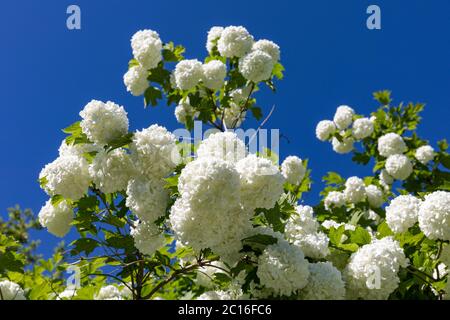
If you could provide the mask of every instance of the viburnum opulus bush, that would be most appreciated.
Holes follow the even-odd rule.
[[[200,121],[216,130],[198,144],[182,140],[158,124],[129,133],[129,121],[125,108],[113,102],[90,101],[80,113],[81,120],[64,129],[68,135],[59,148],[59,157],[42,169],[38,180],[49,198],[39,213],[39,222],[52,234],[63,238],[73,227],[78,235],[63,254],[45,263],[47,273],[41,271],[33,284],[17,270],[0,269],[2,298],[61,299],[406,299],[442,299],[449,296],[447,269],[450,264],[450,157],[446,140],[438,142],[438,151],[416,135],[423,104],[393,104],[388,90],[373,94],[380,107],[367,118],[348,106],[339,106],[332,120],[324,120],[317,124],[316,133],[318,140],[329,141],[336,153],[353,153],[353,162],[373,166],[373,176],[342,178],[338,173],[330,172],[323,178],[327,185],[321,193],[322,200],[316,205],[300,204],[303,193],[309,191],[311,182],[306,160],[290,155],[279,166],[277,156],[268,149],[253,154],[234,131],[250,116],[262,121],[263,110],[257,106],[255,94],[266,87],[274,91],[276,81],[284,78],[279,46],[268,40],[257,40],[243,27],[212,27],[207,36],[207,57],[202,61],[184,58],[184,48],[171,42],[164,43],[156,31],[140,30],[131,39],[133,58],[123,79],[127,90],[135,96],[143,96],[145,105],[157,106],[163,100],[174,109],[175,118],[189,130],[193,129],[194,121]],[[67,286],[63,277],[55,273],[78,267],[79,286]],[[15,246],[2,239],[0,252],[9,252]]]

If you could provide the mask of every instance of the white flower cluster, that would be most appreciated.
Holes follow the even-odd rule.
[[[358,118],[353,122],[355,111],[351,107],[344,105],[340,105],[336,110],[333,120],[323,120],[318,123],[315,130],[317,138],[321,141],[327,141],[331,139],[333,149],[336,153],[343,154],[349,153],[353,150],[355,141],[362,140],[372,135],[374,131],[374,124],[375,118]],[[341,137],[341,140],[334,136],[338,132]],[[347,134],[346,130],[351,130],[351,135]],[[351,129],[348,128],[352,125]]]
[[[320,225],[318,223],[313,215],[313,209],[309,206],[296,206],[296,214],[291,215],[285,226],[285,233],[286,239],[295,245],[300,247],[304,254],[308,257],[318,259],[324,258],[329,254],[329,250],[328,246],[329,240],[325,233],[318,231]]]
[[[149,86],[149,83],[147,79],[148,73],[146,69],[139,65],[140,66],[133,66],[123,75],[123,80],[128,92],[129,92],[134,96],[139,96],[143,94]]]
[[[306,173],[306,169],[302,161],[299,157],[295,156],[288,156],[283,162],[281,166],[281,170],[282,174],[288,183],[295,185],[299,185],[302,181]]]
[[[364,245],[351,255],[349,262],[344,273],[344,278],[346,282],[347,294],[347,298],[356,299],[360,298],[370,300],[387,299],[392,292],[396,289],[400,281],[398,275],[400,267],[406,268],[408,264],[408,260],[398,242],[389,237],[381,239],[375,239],[369,244]]]
[[[338,208],[343,206],[346,202],[346,198],[343,192],[336,191],[332,191],[327,194],[327,195],[324,200],[324,205],[326,210],[330,210],[333,208]]]
[[[244,27],[240,26],[229,26],[220,31],[220,36],[217,42],[217,47],[219,52],[221,56],[229,58],[236,57],[241,57],[251,50],[254,42],[253,37]]]
[[[62,201],[55,205],[52,204],[50,199],[41,209],[38,215],[39,221],[42,226],[47,228],[48,232],[58,237],[64,237],[69,231],[71,227],[71,223],[73,220],[74,213],[72,208],[66,201]]]
[[[178,122],[182,124],[186,124],[189,118],[193,119],[192,120],[199,115],[199,112],[194,109],[190,104],[189,97],[185,97],[187,98],[181,99],[174,112],[176,118]]]
[[[421,204],[421,200],[411,195],[401,195],[393,199],[390,203],[386,208],[386,221],[391,230],[396,233],[400,233],[404,232],[411,227],[418,221],[418,217],[419,211]]]
[[[224,83],[225,78],[227,73],[227,69],[225,64],[218,60],[212,60],[202,66],[203,70],[203,84],[208,88],[213,90],[217,90],[221,88]]]
[[[127,114],[123,107],[109,101],[105,103],[97,100],[93,100],[88,103],[80,113],[82,120],[80,126],[83,132],[94,144],[105,145],[114,140],[122,136],[128,132],[129,120],[128,122]]]
[[[395,154],[388,157],[386,161],[385,168],[388,174],[394,178],[400,180],[405,180],[410,176],[413,171],[413,166],[411,162],[408,157],[402,154]]]
[[[135,226],[131,228],[130,234],[134,239],[134,243],[136,248],[142,253],[148,255],[154,255],[155,251],[164,246],[165,242],[165,238],[163,234],[156,225],[150,222],[140,222]]]
[[[131,45],[133,52],[134,57],[140,64],[143,68],[148,69],[152,69],[156,67],[162,59],[162,42],[157,32],[148,29],[146,30],[141,30],[137,32],[132,36],[131,41]]]
[[[395,133],[388,133],[378,138],[378,142],[377,147],[380,155],[387,158],[385,166],[385,176],[387,172],[387,174],[393,178],[399,180],[404,180],[408,178],[411,174],[413,170],[413,165],[406,155],[402,154],[407,151],[407,147],[402,137]],[[384,184],[388,185],[392,183],[387,182]]]
[[[203,76],[203,67],[201,62],[195,59],[188,60],[183,60],[178,63],[175,68],[174,73],[174,77],[176,85],[179,89],[184,90],[189,90],[193,88],[202,80]]]
[[[183,244],[192,246],[196,251],[209,247],[223,258],[233,261],[242,246],[241,241],[251,229],[250,219],[255,208],[272,208],[283,192],[283,178],[277,167],[272,164],[269,160],[251,155],[245,157],[245,145],[234,133],[227,132],[212,134],[200,144],[197,153],[197,159],[188,163],[182,171],[178,181],[178,189],[180,196],[171,208],[170,221],[177,237]]]
[[[8,280],[2,280],[0,283],[1,300],[26,300],[25,293],[24,291],[18,284]]]
[[[345,188],[343,192],[346,199],[349,203],[353,203],[355,204],[364,201],[366,198],[366,190],[364,182],[361,178],[354,176],[349,178],[348,178],[345,183]]]
[[[377,208],[381,207],[384,202],[383,192],[377,186],[373,185],[370,185],[365,187],[366,195],[367,195],[367,199],[369,203],[372,208]]]
[[[415,157],[418,161],[424,165],[426,165],[431,161],[434,159],[435,155],[434,149],[430,146],[429,145],[425,145],[418,148],[415,153]]]
[[[308,284],[299,292],[299,298],[303,300],[343,300],[345,297],[345,284],[342,278],[342,273],[329,262],[309,263],[309,273]]]
[[[450,192],[446,191],[436,191],[427,195],[426,195],[424,200],[420,207],[418,220],[420,228],[427,237],[431,239],[438,239],[446,241],[450,240]]]
[[[401,154],[402,154],[407,151],[407,147],[404,141],[401,136],[395,133],[389,133],[382,136],[378,139],[378,151],[380,155],[384,157],[388,157],[392,155]]]
[[[107,286],[101,288],[98,293],[94,296],[94,300],[124,300],[124,298],[120,290],[115,286],[111,285],[107,285]]]
[[[305,258],[303,252],[298,246],[292,245],[285,241],[279,241],[275,244],[267,246],[263,252],[258,258],[258,266],[257,275],[263,285],[268,289],[272,291],[277,295],[282,296],[288,296],[295,293],[306,286],[308,282],[309,273],[308,262]]]

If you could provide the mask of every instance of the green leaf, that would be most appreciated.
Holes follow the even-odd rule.
[[[158,99],[161,99],[162,97],[161,89],[160,91],[158,88],[150,86],[151,87],[148,87],[144,93],[144,103],[146,107],[150,104],[153,106],[156,106],[158,102]]]
[[[71,134],[79,132],[83,131],[82,130],[80,126],[80,122],[82,121],[78,121],[63,129],[62,130],[64,133]]]
[[[258,107],[254,106],[256,107],[251,107],[250,109],[253,115],[256,120],[260,120],[262,117],[263,116],[262,111],[260,107]]]
[[[244,239],[241,241],[245,244],[260,244],[266,246],[271,245],[277,243],[278,240],[270,235],[260,234],[258,234]]]
[[[388,236],[393,236],[394,234],[392,230],[389,227],[386,221],[382,221],[384,222],[380,223],[377,229],[377,238],[380,239],[381,239]]]
[[[384,91],[379,91],[374,93],[373,95],[375,100],[376,100],[383,105],[389,105],[392,100],[391,99],[391,92],[387,90],[382,90]]]
[[[341,240],[343,235],[345,231],[345,226],[343,225],[338,228],[337,229],[333,227],[330,228],[329,233],[328,235],[331,243],[337,246],[338,246],[341,244]]]
[[[173,42],[166,43],[163,47],[162,56],[163,54],[164,61],[169,62],[178,62],[184,59],[183,54],[185,52],[185,48],[181,45],[179,45],[175,46]]]
[[[340,185],[344,183],[345,183],[345,179],[342,178],[338,173],[334,172],[328,172],[326,176],[324,176],[322,180],[328,185],[334,184],[335,185]]]
[[[282,64],[278,62],[274,65],[272,72],[272,75],[276,77],[276,78],[280,80],[284,78],[283,71],[285,70]]]
[[[108,144],[108,152],[110,152],[116,149],[127,146],[128,145],[133,142],[133,133],[128,133],[124,135],[115,139]]]
[[[72,254],[75,255],[85,252],[87,256],[88,255],[98,246],[98,242],[95,240],[91,238],[81,238],[74,241],[69,245],[74,247],[71,251]]]
[[[350,232],[350,241],[359,245],[363,245],[368,244],[371,242],[371,237],[368,231],[365,229],[359,226],[355,229],[355,230]]]
[[[440,161],[443,166],[448,169],[450,169],[450,154],[444,153],[443,152],[440,156]]]
[[[54,206],[56,206],[63,201],[64,201],[64,198],[60,195],[54,195],[51,199],[51,204]]]
[[[140,65],[138,61],[135,59],[131,59],[128,64],[128,67],[129,69],[133,67],[138,66]]]

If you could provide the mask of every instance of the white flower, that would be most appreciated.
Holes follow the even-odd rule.
[[[280,59],[280,49],[278,45],[271,41],[270,40],[262,39],[263,40],[259,40],[253,44],[252,49],[252,51],[260,50],[264,52],[265,52],[271,56],[274,63],[278,62]]]
[[[351,107],[344,105],[340,105],[336,110],[334,117],[334,122],[338,129],[343,130],[349,127],[352,122],[354,111]]]
[[[145,69],[140,66],[133,66],[123,75],[123,80],[128,92],[129,92],[134,96],[138,96],[142,95],[149,86],[148,80],[147,79],[148,73]]]
[[[324,229],[329,229],[332,227],[336,229],[337,229],[342,226],[344,226],[344,229],[347,230],[353,231],[356,229],[355,225],[348,224],[344,223],[337,223],[336,221],[332,220],[324,220],[322,223],[322,227],[326,228]]]
[[[336,126],[333,121],[327,120],[322,120],[317,124],[315,132],[316,132],[316,136],[320,141],[324,141],[328,140],[331,136],[331,135],[335,133],[336,129]]]
[[[307,286],[300,291],[299,298],[303,300],[343,300],[345,297],[345,284],[342,278],[341,272],[333,266],[333,264],[327,261],[328,262],[309,263],[309,269],[310,273]]]
[[[176,146],[176,137],[165,128],[157,125],[152,125],[148,128],[140,131],[136,131],[133,137],[133,141],[130,147],[131,153],[131,157],[136,166],[142,174],[149,178],[161,178],[166,176],[171,173],[180,159],[180,155]]]
[[[289,219],[286,225],[286,232],[285,230],[286,235],[289,240],[294,241],[298,235],[304,235],[314,233],[318,231],[319,225],[317,221],[314,216],[313,207],[300,205],[295,208],[297,214],[293,214]]]
[[[425,199],[420,208],[419,213],[419,224],[420,228],[427,237],[431,239],[450,240],[450,192],[444,191],[436,191],[425,196]]]
[[[401,136],[395,133],[389,133],[382,136],[378,139],[378,151],[381,156],[386,157],[397,154],[402,154],[407,151],[407,147],[404,141]]]
[[[324,200],[324,205],[326,210],[329,210],[333,208],[337,208],[341,207],[345,204],[346,200],[346,198],[343,192],[334,191],[330,191],[332,192],[329,192]]]
[[[385,167],[388,174],[394,178],[400,180],[404,180],[408,178],[411,174],[413,170],[413,166],[411,162],[406,155],[399,154],[395,154],[388,157],[386,161]]]
[[[240,175],[241,189],[241,201],[244,207],[249,209],[262,208],[268,209],[273,208],[276,202],[280,197],[283,192],[284,179],[278,169],[269,159],[258,157],[252,154],[236,163],[236,168]]]
[[[93,144],[86,143],[82,143],[74,145],[68,145],[64,139],[61,143],[61,144],[58,150],[59,154],[60,157],[69,156],[75,156],[83,158],[85,153],[98,152],[102,150],[103,148],[97,145]]]
[[[94,296],[94,300],[123,300],[123,298],[119,290],[119,289],[112,285],[108,285],[106,286],[101,288],[99,292]]]
[[[226,128],[230,129],[238,127],[240,127],[246,116],[246,111],[241,108],[241,106],[233,102],[231,102],[228,108],[225,108],[223,114],[224,112],[224,116],[223,118]]]
[[[426,145],[418,148],[415,153],[415,158],[420,162],[425,165],[429,162],[433,160],[435,155],[434,150],[431,146],[427,145]]]
[[[355,138],[355,139],[360,140],[370,136],[373,132],[374,131],[374,127],[373,123],[370,119],[366,118],[360,118],[356,120],[355,120],[352,127],[352,133]]]
[[[116,149],[108,153],[104,150],[98,152],[89,167],[89,172],[97,188],[104,193],[111,193],[124,190],[126,189],[129,180],[135,171],[129,155],[122,149]]]
[[[25,294],[24,291],[18,284],[8,280],[2,280],[4,281],[0,281],[0,289],[1,295],[0,300],[26,300]]]
[[[209,157],[199,158],[187,164],[182,171],[178,181],[178,190],[183,198],[189,200],[191,206],[195,206],[195,208],[202,207],[209,210],[213,208],[217,210],[233,208],[237,206],[239,202],[239,174],[231,163],[218,159]]]
[[[131,40],[131,44],[133,52],[135,58],[143,67],[147,69],[151,69],[155,68],[162,59],[162,42],[157,32],[150,30],[140,30],[134,34]]]
[[[206,87],[213,90],[217,90],[221,88],[224,83],[227,72],[227,68],[225,64],[218,60],[212,60],[202,66],[203,70],[203,82]]]
[[[411,195],[401,195],[393,199],[390,203],[386,208],[386,221],[391,230],[396,233],[400,233],[404,232],[415,224],[418,220],[418,216],[421,203],[421,200]]]
[[[165,239],[164,235],[153,222],[146,222],[140,221],[142,222],[136,224],[136,226],[132,227],[130,231],[130,235],[134,238],[134,243],[136,248],[142,253],[148,255],[153,255],[157,250],[165,245]]]
[[[341,142],[335,137],[333,137],[332,142],[333,150],[337,153],[341,154],[345,154],[351,152],[353,149],[354,139],[351,137],[343,138],[343,141]]]
[[[253,43],[253,36],[249,34],[245,28],[241,26],[230,26],[225,28],[222,32],[218,41],[218,50],[222,56],[229,58],[234,57],[241,57],[251,50]]]
[[[384,169],[382,169],[379,175],[380,182],[385,185],[391,185],[394,181],[393,177],[389,175],[389,173]]]
[[[184,98],[186,99],[181,99],[174,112],[176,118],[178,122],[182,124],[186,124],[187,120],[188,117],[194,120],[194,118],[198,117],[199,113],[198,111],[194,111],[196,110],[191,106],[189,101],[189,97]]]
[[[178,63],[175,68],[174,73],[175,81],[178,88],[182,90],[189,90],[195,87],[203,77],[203,70],[201,62],[195,59],[189,60],[183,60]]]
[[[377,186],[373,185],[368,185],[365,189],[367,196],[368,201],[372,208],[379,208],[383,203],[384,202],[383,197],[383,193]]]
[[[406,268],[408,264],[408,260],[398,242],[391,237],[386,237],[380,240],[375,239],[369,244],[364,245],[351,255],[349,263],[345,270],[344,276],[347,288],[347,298],[356,299],[360,298],[370,300],[382,300],[387,299],[392,292],[397,288],[400,281],[398,275],[400,267]]]
[[[249,80],[255,83],[257,83],[261,81],[268,80],[271,76],[274,65],[273,59],[269,54],[261,50],[251,51],[239,60],[239,72],[243,75],[245,79]]]
[[[353,176],[353,177],[348,178],[346,182],[345,183],[345,188],[343,192],[345,197],[348,202],[356,204],[357,203],[364,201],[366,197],[366,190],[365,185],[363,180],[357,177]]]
[[[304,167],[301,159],[295,156],[288,156],[283,162],[281,166],[281,170],[282,174],[286,180],[287,182],[292,184],[297,185],[301,183],[306,173],[306,168]]]
[[[39,178],[46,181],[44,189],[48,195],[52,196],[57,195],[61,195],[62,197],[74,200],[78,200],[86,193],[90,183],[90,178],[88,170],[88,163],[84,158],[77,156],[61,156],[44,167],[40,173]]]
[[[310,258],[317,259],[322,259],[326,257],[330,252],[328,246],[329,242],[329,238],[325,233],[321,232],[312,233],[303,235],[297,235],[296,240],[292,243],[299,247],[303,251],[305,256]]]
[[[213,51],[214,47],[217,47],[217,42],[221,35],[224,29],[223,27],[215,26],[209,30],[207,37],[206,50],[210,53]]]
[[[215,273],[224,273],[223,269],[227,270],[227,269],[226,265],[219,261],[213,261],[207,266],[203,266],[197,269],[196,282],[197,285],[202,286],[206,288],[210,288],[214,287],[214,281],[213,283]]]
[[[97,100],[93,100],[85,106],[83,110],[79,113],[83,120],[79,123],[82,130],[91,141],[100,145],[104,145],[122,136],[127,133],[129,124],[126,112],[123,107],[109,101],[105,103]]]
[[[232,291],[226,290],[220,290],[216,291],[209,291],[205,292],[199,296],[196,300],[237,300],[246,299],[246,295],[243,294],[242,290]]]
[[[75,297],[77,296],[77,292],[76,288],[70,287],[67,288],[56,296],[56,300],[71,300]]]
[[[126,205],[140,220],[148,222],[153,222],[160,217],[165,215],[165,213],[169,198],[167,190],[164,189],[164,181],[155,179],[148,179],[144,177],[138,177],[129,181],[126,192],[127,194]]]
[[[38,216],[39,217],[39,221],[42,226],[47,228],[48,232],[58,237],[64,237],[70,230],[73,219],[74,214],[73,210],[70,206],[66,201],[60,201],[55,207],[49,199],[41,209]]]
[[[197,151],[197,158],[207,158],[211,157],[213,158],[220,159],[231,162],[236,162],[242,159],[246,156],[246,150],[244,142],[233,132],[219,132],[209,135],[206,139],[202,141]]]
[[[183,245],[190,246],[197,252],[206,248],[210,248],[226,262],[230,264],[235,263],[240,256],[239,252],[242,248],[241,239],[245,238],[251,229],[250,214],[244,211],[237,206],[231,207],[236,200],[232,198],[227,208],[224,204],[215,205],[218,201],[222,201],[221,197],[225,198],[225,202],[229,197],[227,191],[223,191],[223,193],[214,195],[214,198],[205,198],[203,204],[199,205],[192,199],[178,198],[171,208],[170,223],[175,233],[176,239],[180,241]],[[226,186],[226,190],[230,187]]]
[[[307,285],[309,275],[308,264],[301,249],[295,245],[291,245],[285,241],[278,241],[278,243],[267,246],[263,252],[258,258],[258,266],[257,275],[264,286],[269,289],[273,290],[275,294],[288,296],[303,288]]]

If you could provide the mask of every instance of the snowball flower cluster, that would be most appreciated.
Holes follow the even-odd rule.
[[[327,195],[324,200],[324,205],[325,209],[329,210],[333,208],[338,208],[343,206],[346,202],[346,198],[343,192],[336,191],[332,191],[327,194]]]
[[[419,211],[421,204],[421,200],[411,195],[401,195],[393,199],[390,203],[386,208],[386,221],[391,230],[396,233],[400,233],[404,232],[411,227],[418,221],[418,217]]]
[[[26,300],[25,294],[24,291],[18,284],[8,280],[2,280],[4,281],[0,281],[0,291],[2,295],[2,300]]]
[[[92,178],[94,183],[99,190],[106,194],[125,190],[130,179],[134,172],[134,167],[129,155],[122,149],[116,149],[108,153],[103,150],[97,153],[92,163],[89,167],[89,173]]]
[[[360,140],[370,136],[373,132],[374,130],[374,126],[372,121],[368,118],[360,118],[355,120],[352,126],[352,133],[355,138],[355,139]]]
[[[133,35],[131,41],[131,45],[135,59],[146,69],[151,69],[155,68],[162,59],[162,42],[157,32],[150,30],[140,30]]]
[[[386,237],[380,240],[375,239],[369,244],[364,245],[351,255],[349,262],[344,273],[347,289],[347,297],[353,299],[382,300],[387,299],[392,292],[396,289],[400,281],[398,275],[400,267],[406,268],[408,264],[408,260],[398,242],[391,237]]]
[[[392,155],[401,154],[402,154],[407,151],[407,147],[404,141],[401,136],[395,133],[388,133],[378,138],[378,151],[380,155],[384,157],[388,157]]]
[[[88,103],[80,113],[82,120],[80,126],[83,132],[87,136],[89,140],[100,145],[104,145],[122,136],[127,133],[129,124],[126,112],[123,107],[109,101],[105,103],[97,100],[93,100]]]
[[[178,63],[175,68],[174,73],[175,82],[177,87],[182,90],[189,90],[193,88],[202,80],[203,76],[203,67],[201,62],[195,59],[191,59],[189,60],[183,60]]]
[[[236,168],[240,175],[241,195],[241,200],[244,207],[249,209],[262,208],[268,209],[273,208],[276,202],[283,192],[284,178],[277,168],[269,159],[258,157],[252,154],[236,163]]]
[[[134,243],[136,248],[142,253],[148,255],[152,255],[160,248],[165,245],[165,239],[164,234],[160,231],[156,225],[150,222],[139,222],[136,226],[131,228],[130,234],[134,239]]]
[[[166,176],[172,172],[179,160],[179,153],[176,144],[176,137],[165,128],[155,124],[148,128],[135,132],[130,148],[131,152],[131,157],[139,172],[149,178],[161,178]]]
[[[302,181],[306,173],[306,169],[303,164],[302,160],[299,157],[295,156],[288,156],[283,162],[281,166],[281,170],[282,174],[288,183],[294,184],[295,185],[299,185]]]
[[[211,28],[208,33],[207,38],[206,48],[209,53],[211,53],[216,46],[217,48],[217,42],[221,35],[224,29],[224,28],[219,26],[215,26]]]
[[[245,78],[255,83],[257,83],[261,81],[268,80],[271,76],[274,65],[274,62],[271,56],[267,53],[260,50],[256,50],[252,51],[239,60],[239,70],[244,77]]]
[[[127,195],[126,204],[129,209],[141,220],[147,222],[153,222],[163,215],[164,217],[169,196],[167,192],[164,188],[164,181],[156,179],[148,179],[144,177],[137,177],[129,181],[126,191]]]
[[[335,137],[333,137],[332,141],[332,145],[333,149],[335,152],[340,154],[344,154],[348,153],[352,151],[354,147],[354,139],[351,137],[347,137],[340,141]]]
[[[299,292],[299,298],[303,300],[343,300],[345,297],[345,284],[342,278],[342,273],[329,262],[309,263],[309,270],[310,274],[308,280],[308,284]]]
[[[345,183],[345,188],[343,192],[345,197],[348,202],[356,204],[357,203],[364,201],[366,197],[366,190],[364,182],[361,178],[353,176],[353,177],[348,178],[346,182]]]
[[[203,140],[198,148],[197,153],[197,158],[206,158],[210,157],[232,162],[236,162],[244,158],[247,152],[244,142],[238,138],[236,134],[232,132],[217,132],[209,135],[207,139]]]
[[[69,199],[76,200],[80,199],[86,192],[90,183],[90,178],[88,170],[88,163],[83,157],[73,155],[61,156],[52,162],[46,165],[41,171],[38,178],[45,181],[43,188],[49,196],[59,195]]]
[[[62,201],[55,205],[54,206],[49,199],[41,209],[38,215],[39,221],[42,226],[47,228],[48,232],[58,237],[63,237],[69,232],[73,218],[74,213],[72,208],[70,206],[66,201]]]
[[[329,120],[322,120],[317,124],[315,132],[316,132],[316,136],[320,141],[324,141],[328,140],[331,136],[331,135],[335,133],[336,129],[336,126],[334,122]]]
[[[134,96],[138,96],[142,95],[149,86],[147,78],[148,74],[147,70],[140,66],[133,66],[123,75],[123,80],[128,92],[129,92]]]
[[[118,288],[112,285],[107,285],[109,286],[102,287],[98,293],[94,296],[94,300],[123,300],[122,294],[121,293]]]
[[[383,196],[383,192],[376,186],[374,185],[370,185],[365,188],[367,199],[371,207],[376,208],[380,208],[384,201]]]
[[[338,107],[336,111],[333,119],[336,126],[339,130],[343,130],[350,126],[353,120],[354,111],[351,107],[344,105]]]
[[[258,258],[258,266],[257,275],[262,285],[271,290],[277,295],[282,296],[288,296],[307,286],[309,274],[308,262],[304,257],[302,250],[298,247],[294,245],[291,245],[285,241],[280,241],[275,244],[267,246],[263,252]]]
[[[408,157],[402,154],[395,154],[389,156],[386,161],[385,168],[388,174],[394,178],[400,180],[404,180],[408,178],[411,174],[413,170],[413,166],[411,162]]]
[[[436,191],[426,196],[419,210],[419,224],[420,228],[427,237],[431,239],[450,240],[450,192],[446,191]]]
[[[246,111],[241,108],[240,105],[236,104],[237,103],[231,102],[229,107],[225,109],[223,113],[224,115],[223,119],[225,126],[229,129],[233,128],[240,127],[246,116]]]
[[[434,149],[430,146],[429,145],[425,145],[418,148],[415,153],[415,158],[420,162],[425,165],[426,165],[431,161],[434,159],[435,155]]]
[[[234,57],[241,57],[243,56],[252,49],[253,41],[253,37],[244,27],[240,26],[229,26],[224,29],[221,33],[217,45],[219,53],[220,51],[221,56],[229,58]],[[218,32],[217,28],[214,33]]]
[[[329,254],[328,244],[329,240],[325,233],[318,232],[319,224],[313,216],[313,209],[309,206],[296,206],[296,214],[291,215],[285,226],[285,238],[295,245],[299,246],[303,252],[307,257],[319,259],[323,258]]]
[[[185,99],[181,99],[174,112],[176,118],[178,122],[182,124],[186,124],[189,117],[192,120],[199,115],[199,112],[195,111],[195,110],[190,104],[189,98],[187,96]]]
[[[227,73],[227,69],[225,64],[218,60],[212,60],[202,66],[203,70],[203,84],[208,88],[214,90],[220,89],[224,83],[225,78]]]

